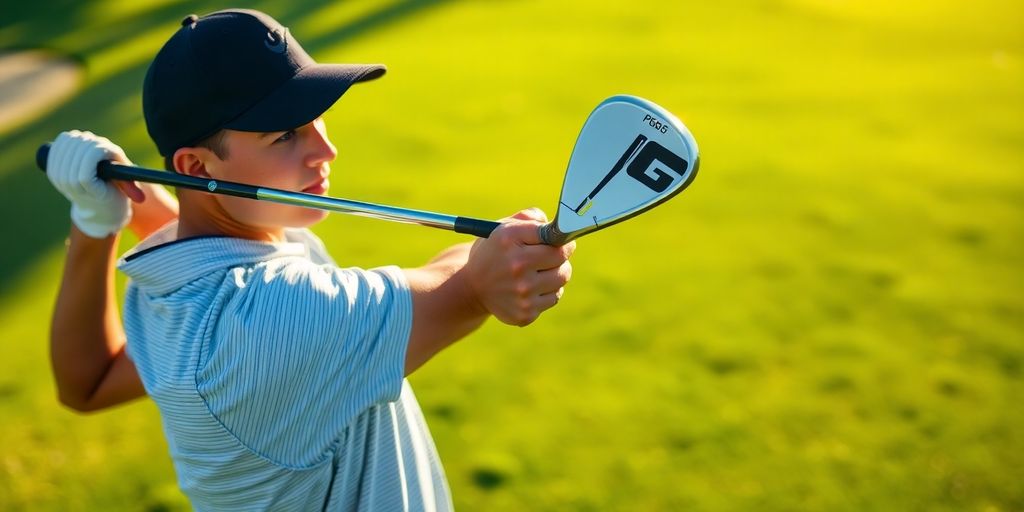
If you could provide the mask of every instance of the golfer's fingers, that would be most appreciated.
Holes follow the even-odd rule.
[[[510,219],[502,222],[500,226],[487,238],[499,244],[505,250],[514,250],[523,246],[536,245],[541,243],[539,232],[540,223],[536,221]]]
[[[125,165],[131,165],[130,161],[127,157],[122,148],[115,144],[106,137],[96,136],[95,142],[98,149],[103,152],[102,160],[106,160]],[[117,180],[112,183],[126,196],[134,202],[140,203],[145,200],[145,193],[135,181],[123,181]]]
[[[80,133],[76,130],[61,132],[51,147],[52,163],[48,163],[48,174],[51,174],[54,182],[58,189],[67,196],[75,193],[74,184],[76,173],[72,168],[73,154],[77,148],[75,138]]]
[[[72,186],[76,195],[83,196],[88,196],[90,193],[90,185],[92,181],[96,179],[96,169],[94,165],[90,165],[88,161],[90,154],[94,149],[94,146],[86,141],[87,137],[92,136],[91,132],[85,131],[76,136],[77,141],[70,154],[68,163],[72,178]]]
[[[545,223],[549,221],[545,213],[540,209],[536,207],[532,207],[520,211],[513,215],[510,219],[525,220],[531,220]]]
[[[537,272],[535,288],[538,295],[544,295],[552,293],[565,286],[571,278],[572,274],[572,266],[570,262],[566,261],[558,267]]]
[[[564,294],[564,288],[560,288],[553,292],[538,296],[536,300],[536,306],[539,311],[544,311],[553,307],[558,303]]]
[[[114,143],[106,137],[97,136],[96,144],[103,149],[106,154],[105,160],[109,160],[115,163],[118,163],[126,165],[131,165],[131,161],[130,161],[122,148]]]
[[[57,170],[62,169],[65,157],[63,149],[66,139],[70,137],[70,132],[60,132],[51,144],[47,159],[47,174],[55,179],[59,176]]]
[[[542,244],[530,245],[523,248],[524,255],[529,263],[530,268],[541,270],[555,269],[568,260],[576,250],[576,242],[572,241],[562,246],[550,246]]]

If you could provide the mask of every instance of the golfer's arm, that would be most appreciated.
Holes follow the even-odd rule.
[[[125,353],[125,336],[115,302],[114,283],[114,258],[119,236],[115,235],[102,239],[89,238],[72,225],[64,272],[53,315],[51,329],[51,361],[59,398],[62,403],[75,410],[90,411],[112,406],[145,395],[144,391],[134,366]]]
[[[177,199],[164,187],[160,185],[145,183],[140,183],[139,186],[145,194],[146,198],[143,202],[139,203],[132,202],[132,219],[127,227],[141,240],[144,239],[157,230],[178,217],[179,212]]]
[[[423,267],[404,270],[412,291],[413,301],[413,324],[405,362],[405,374],[409,375],[444,348],[467,335],[482,325],[489,315],[471,292],[462,270],[467,261],[471,244],[467,243],[454,246],[443,252]]]

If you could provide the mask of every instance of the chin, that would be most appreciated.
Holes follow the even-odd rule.
[[[289,227],[300,228],[306,228],[318,223],[326,218],[329,213],[325,211],[308,209],[303,212],[303,215],[299,216]]]
[[[250,217],[235,216],[244,224],[263,227],[270,230],[284,228],[304,228],[309,227],[325,219],[329,212],[322,210],[306,208],[296,206],[262,203],[262,208],[256,212],[250,212]]]

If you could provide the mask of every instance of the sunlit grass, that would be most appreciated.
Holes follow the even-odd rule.
[[[1024,388],[1024,202],[1024,66],[1021,6],[994,0],[967,7],[963,3],[797,0],[700,3],[400,2],[254,3],[282,19],[318,59],[389,64],[384,79],[354,87],[326,116],[338,152],[332,195],[495,219],[531,205],[553,211],[572,144],[590,108],[612,93],[641,94],[667,107],[687,123],[701,145],[703,166],[691,189],[660,209],[580,241],[573,280],[561,305],[526,330],[491,323],[411,377],[447,470],[457,509],[471,510],[1016,510],[1024,506],[1024,413],[1018,403]],[[28,194],[50,224],[30,223],[31,211],[4,222],[18,270],[3,281],[0,342],[0,508],[36,510],[183,509],[154,407],[145,401],[84,418],[62,410],[55,401],[46,352],[47,326],[60,271],[67,204],[27,177],[34,145],[71,124],[103,133],[125,147],[136,162],[159,166],[138,110],[144,63],[185,14],[220,8],[203,2],[145,4],[117,0],[70,11],[56,23],[28,3],[0,31],[0,46],[50,46],[77,54],[93,72],[79,98],[0,141],[0,174],[13,201]],[[342,265],[420,264],[459,235],[338,215],[315,228]],[[50,234],[42,250],[18,249],[27,229]]]

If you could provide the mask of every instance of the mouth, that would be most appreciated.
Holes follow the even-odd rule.
[[[327,190],[329,186],[329,180],[325,178],[310,186],[303,189],[301,192],[311,194],[320,195],[324,194]]]

